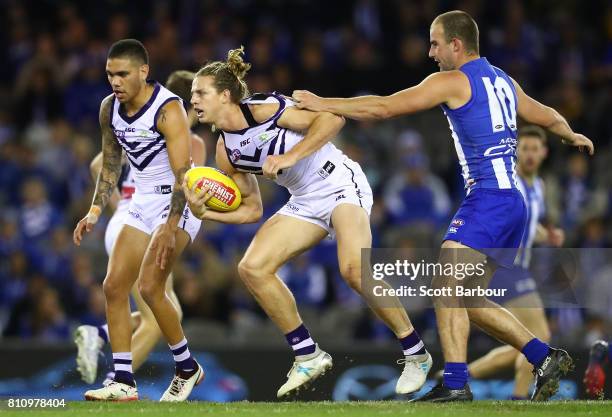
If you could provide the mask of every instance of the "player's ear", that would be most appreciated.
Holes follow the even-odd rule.
[[[460,39],[454,38],[451,41],[453,52],[459,52],[459,49],[460,51],[462,45],[462,41]]]
[[[147,80],[148,79],[149,69],[149,65],[145,64],[144,64],[140,66],[140,77],[143,82]]]
[[[222,102],[225,104],[231,102],[231,94],[229,90],[228,89],[224,89],[222,93]]]

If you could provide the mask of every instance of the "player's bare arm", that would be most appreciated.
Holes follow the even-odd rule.
[[[170,210],[167,221],[156,235],[150,249],[157,249],[157,264],[164,270],[168,258],[174,250],[175,240],[175,234],[178,228],[178,224],[186,205],[186,198],[182,188],[180,182],[190,167],[191,138],[186,112],[179,101],[173,100],[164,105],[160,110],[157,121],[158,131],[165,136],[169,162],[175,176],[175,182],[171,199]]]
[[[207,158],[206,146],[204,141],[199,135],[192,133],[191,136],[191,156],[194,166],[204,166]]]
[[[228,212],[219,212],[212,210],[208,210],[205,204],[212,196],[208,192],[208,188],[203,188],[200,192],[196,193],[194,184],[194,189],[187,188],[186,178],[183,182],[183,189],[187,198],[190,209],[195,216],[203,220],[211,220],[226,223],[241,224],[258,222],[263,214],[263,207],[259,187],[255,175],[246,173],[237,172],[231,165],[227,156],[223,140],[219,138],[216,148],[216,159],[217,167],[223,171],[235,181],[241,193],[242,201],[240,205],[236,210]]]
[[[84,218],[80,220],[75,229],[73,235],[73,241],[78,247],[82,239],[83,231],[90,232],[97,221],[102,211],[109,201],[116,187],[121,172],[122,150],[110,126],[112,99],[112,95],[105,98],[101,103],[99,115],[99,120],[102,136],[102,164],[100,173],[98,176],[92,204],[89,212]]]
[[[562,143],[577,147],[582,151],[585,147],[590,156],[594,154],[594,146],[591,140],[582,134],[576,133],[572,130],[565,118],[554,109],[541,103],[527,95],[516,81],[512,80],[515,87],[518,101],[517,105],[518,109],[518,114],[523,120],[543,127],[562,138]]]
[[[432,108],[441,104],[446,104],[451,108],[456,108],[467,102],[471,96],[469,81],[465,75],[459,71],[447,71],[429,75],[419,85],[400,91],[388,96],[377,96],[371,95],[352,98],[325,98],[319,97],[310,92],[303,90],[297,90],[293,92],[293,99],[298,102],[297,107],[314,111],[326,111],[352,119],[361,120],[381,120],[414,113]]]
[[[272,179],[276,178],[278,171],[292,166],[298,161],[310,155],[335,137],[344,125],[345,121],[343,117],[327,112],[314,112],[291,107],[286,109],[278,120],[278,125],[294,131],[305,132],[305,137],[289,151],[282,155],[271,155],[266,158],[262,168],[265,176]],[[267,119],[274,114],[278,106],[273,104],[251,105],[251,110],[255,119],[259,122]]]
[[[98,178],[100,174],[102,167],[102,152],[99,152],[93,159],[90,164],[90,171],[93,181],[97,183]],[[120,194],[116,186],[108,203],[108,204],[112,211],[116,210],[118,204],[121,198]]]

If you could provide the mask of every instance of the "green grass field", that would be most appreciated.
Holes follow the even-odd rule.
[[[354,402],[329,402],[255,403],[251,402],[221,403],[191,402],[176,404],[162,404],[150,401],[140,401],[132,403],[108,403],[74,402],[67,403],[65,409],[8,409],[5,402],[0,409],[0,416],[41,416],[45,417],[58,416],[106,416],[121,417],[142,416],[146,417],[195,416],[271,417],[344,416],[366,417],[377,416],[471,417],[512,416],[548,416],[552,417],[575,416],[612,416],[612,401],[580,401],[540,403],[500,401],[482,401],[464,404],[413,404],[398,401]]]

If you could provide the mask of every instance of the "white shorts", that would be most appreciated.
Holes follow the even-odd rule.
[[[171,198],[171,194],[142,194],[134,193],[130,202],[127,215],[124,224],[131,226],[150,235],[162,224],[166,223],[170,208]],[[200,228],[201,220],[195,217],[186,205],[183,214],[178,223],[178,227],[186,231],[193,242]]]
[[[347,203],[362,207],[370,215],[373,202],[373,193],[365,175],[358,163],[347,158],[336,167],[334,172],[323,181],[328,181],[324,187],[313,192],[297,196],[292,196],[289,200],[277,213],[297,218],[320,226],[329,233],[329,237],[333,239],[335,235],[331,221],[332,212],[338,205]]]
[[[129,203],[125,202],[118,207],[109,221],[106,228],[104,240],[105,240],[105,248],[108,256],[110,257],[113,247],[119,233],[125,222],[127,215]]]

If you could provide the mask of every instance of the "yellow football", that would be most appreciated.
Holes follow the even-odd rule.
[[[210,187],[209,193],[213,196],[206,202],[207,207],[216,211],[232,211],[238,208],[241,203],[241,193],[236,183],[228,176],[223,172],[215,168],[209,167],[193,167],[187,171],[186,175],[187,181],[187,185],[191,190],[196,183],[196,193],[207,185]]]

